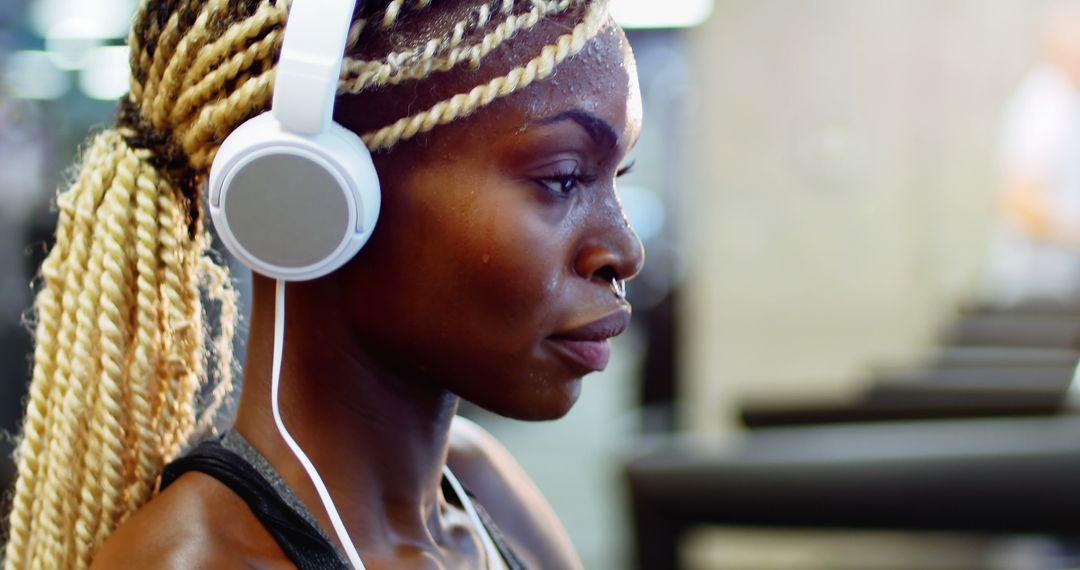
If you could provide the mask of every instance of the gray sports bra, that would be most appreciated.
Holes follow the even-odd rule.
[[[269,462],[238,432],[230,429],[220,437],[202,442],[165,468],[161,488],[165,488],[185,473],[195,471],[210,475],[227,486],[245,502],[293,563],[301,570],[349,569],[349,563],[338,550],[335,544],[308,509]],[[509,547],[507,541],[481,506],[471,499],[468,492],[449,480],[453,476],[448,470],[443,482],[443,491],[448,500],[462,508],[472,507],[480,523],[478,530],[488,553],[488,570],[524,570],[525,566]]]

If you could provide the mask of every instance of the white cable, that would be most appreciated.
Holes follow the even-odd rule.
[[[301,463],[315,487],[339,539],[354,570],[366,570],[344,525],[329,493],[315,467],[287,430],[282,420],[279,407],[279,398],[280,374],[284,340],[285,310],[285,282],[279,279],[276,283],[276,296],[272,382],[272,411],[278,431],[295,456]]]
[[[480,518],[472,501],[465,491],[463,487],[447,465],[443,467],[444,476],[458,496],[461,503],[482,541],[488,561],[487,568],[505,568],[501,555],[495,546],[490,534]]]
[[[285,308],[285,281],[276,280],[276,293],[272,379],[272,410],[276,426],[280,434],[294,455],[301,463],[315,487],[339,539],[354,570],[366,570],[347,531],[336,507],[316,468],[285,427],[281,416],[279,402],[280,374],[284,342]],[[481,538],[488,560],[489,565],[501,563],[501,556],[467,493],[448,467],[444,466],[444,475],[459,498],[468,516]]]

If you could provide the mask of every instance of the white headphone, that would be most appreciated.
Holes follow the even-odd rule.
[[[349,30],[356,0],[292,0],[277,69],[271,110],[246,122],[231,133],[222,144],[211,167],[209,186],[209,212],[219,235],[230,252],[251,269],[277,281],[271,392],[272,411],[278,432],[308,474],[317,491],[351,566],[356,570],[365,568],[320,474],[284,425],[279,404],[280,376],[285,324],[285,282],[315,279],[336,270],[352,258],[366,242],[374,229],[380,206],[379,182],[369,151],[357,135],[331,120]]]
[[[258,273],[280,280],[299,281],[322,277],[342,266],[359,251],[374,230],[380,207],[379,181],[369,152],[359,136],[331,120],[355,0],[294,0],[289,14],[277,69],[271,110],[242,124],[223,141],[209,173],[209,213],[224,244],[238,259]]]

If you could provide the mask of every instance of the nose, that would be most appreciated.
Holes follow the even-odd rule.
[[[645,256],[643,244],[620,209],[610,222],[581,240],[574,259],[574,271],[581,277],[607,284],[614,280],[630,280],[641,271]]]

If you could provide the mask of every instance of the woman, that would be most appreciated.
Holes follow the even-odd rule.
[[[334,118],[363,137],[374,153],[384,201],[377,231],[356,258],[328,277],[289,286],[280,398],[288,428],[319,470],[366,568],[575,568],[581,565],[553,512],[507,452],[477,426],[453,418],[461,397],[504,416],[535,420],[561,417],[574,405],[583,375],[606,366],[609,338],[624,330],[630,313],[620,285],[639,271],[644,255],[615,195],[615,177],[640,128],[640,102],[632,55],[621,31],[612,23],[602,0],[393,0],[360,2]],[[197,446],[194,457],[225,458],[222,469],[253,469],[260,475],[235,484],[189,466],[192,455],[169,466],[157,492],[162,467],[188,446],[229,390],[228,349],[234,303],[224,273],[208,258],[199,191],[218,145],[238,124],[268,107],[287,3],[277,0],[143,1],[131,36],[133,89],[121,106],[118,128],[98,135],[72,188],[60,194],[57,240],[42,268],[43,286],[38,296],[35,365],[19,460],[5,567],[88,568],[289,567],[346,566],[312,482],[274,428],[269,389],[273,353],[274,281],[255,275],[244,383],[233,428],[221,440]],[[223,305],[220,339],[206,343],[199,284]],[[467,518],[472,500],[446,485],[446,464],[489,516]],[[217,382],[207,411],[196,418],[196,397],[208,375]],[[242,490],[268,482],[277,494],[242,497]],[[217,374],[207,374],[206,352],[216,352]],[[279,533],[276,516],[302,521]],[[318,554],[307,558],[299,539],[311,539]]]

